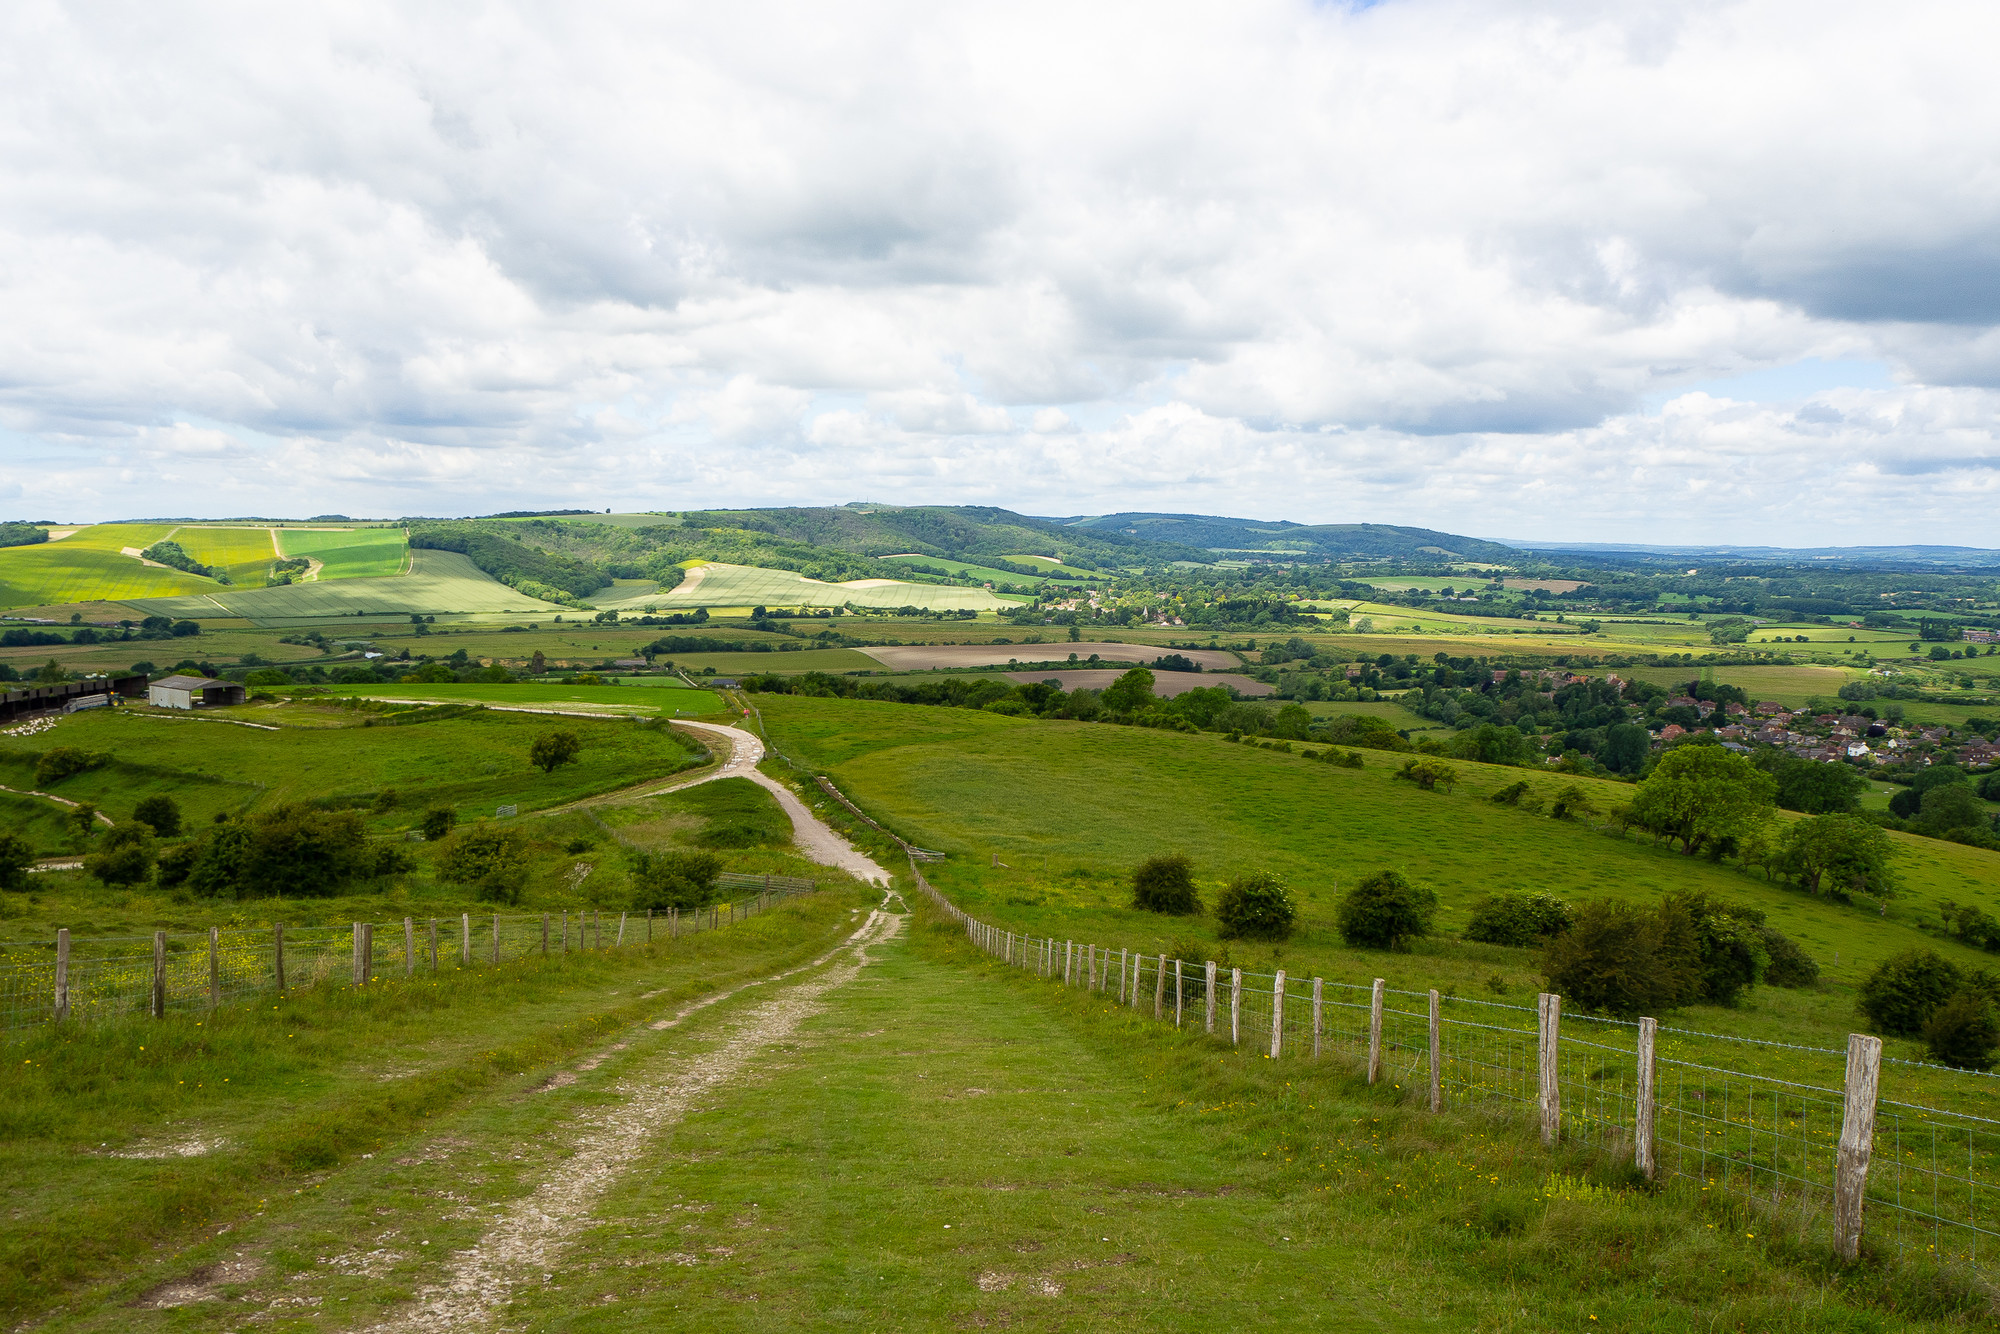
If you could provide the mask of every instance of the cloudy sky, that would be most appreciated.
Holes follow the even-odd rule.
[[[1178,509],[1324,522],[1377,521],[1538,540],[1999,543],[2000,455],[2000,8],[1988,3],[1294,3],[693,5],[71,5],[15,0],[0,25],[0,517],[88,519],[164,514],[450,514],[567,506],[628,509],[866,501],[998,504],[1043,515]]]

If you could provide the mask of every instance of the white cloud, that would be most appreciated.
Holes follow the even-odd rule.
[[[42,0],[0,15],[0,417],[9,507],[86,517],[177,510],[464,512],[535,502],[632,505],[963,500],[1065,512],[1174,507],[1589,540],[1987,541],[2000,368],[2000,101],[1988,69],[2000,12],[1964,2],[1896,12],[1854,3],[1515,4],[1395,0],[1363,10],[1274,0],[1231,6],[759,6],[149,8],[119,18]],[[1907,384],[1772,406],[1673,396],[1675,390],[1807,358],[1887,362]]]

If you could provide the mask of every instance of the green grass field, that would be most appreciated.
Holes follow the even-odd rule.
[[[964,710],[772,696],[757,701],[773,739],[789,754],[832,777],[865,809],[917,844],[952,854],[931,877],[970,911],[1018,930],[1158,950],[1185,936],[1185,949],[1220,951],[1210,920],[1175,921],[1130,911],[1124,875],[1140,858],[1180,848],[1195,854],[1206,894],[1243,868],[1286,874],[1301,903],[1304,929],[1283,951],[1284,967],[1351,980],[1386,974],[1394,985],[1451,985],[1470,993],[1498,974],[1508,997],[1532,999],[1537,983],[1529,953],[1455,943],[1472,901],[1484,893],[1546,891],[1574,900],[1605,896],[1649,903],[1665,889],[1700,889],[1765,910],[1772,925],[1804,943],[1830,982],[1824,994],[1759,990],[1742,1011],[1695,1010],[1699,1026],[1780,1036],[1789,1029],[1837,1047],[1852,1024],[1853,989],[1869,969],[1896,951],[1921,943],[1976,967],[1984,955],[1921,930],[1945,897],[2000,912],[2000,854],[1894,833],[1907,892],[1882,915],[1866,904],[1846,907],[1804,895],[1740,869],[1483,800],[1499,787],[1525,777],[1544,797],[1577,780],[1601,807],[1630,800],[1630,785],[1460,762],[1456,791],[1425,793],[1391,778],[1400,758],[1367,752],[1364,770],[1341,769],[1222,740],[1100,725],[1013,720]],[[1387,866],[1434,887],[1440,898],[1439,941],[1418,954],[1392,957],[1347,951],[1331,930],[1338,889]]]
[[[31,738],[0,737],[0,783],[16,789],[33,788],[35,756],[57,745],[110,754],[114,762],[63,780],[53,792],[98,806],[117,820],[128,819],[137,800],[159,793],[172,795],[195,824],[220,814],[327,797],[365,797],[389,788],[398,795],[395,807],[367,814],[373,829],[406,828],[429,805],[449,805],[466,818],[491,815],[499,804],[518,804],[524,813],[676,772],[693,762],[686,746],[672,729],[644,729],[625,719],[560,718],[487,711],[407,726],[362,726],[363,714],[308,703],[237,710],[235,715],[280,727],[267,732],[207,718],[130,708],[64,717],[53,730]],[[585,744],[577,761],[546,775],[528,763],[528,749],[536,736],[557,728],[578,732]],[[713,710],[714,695],[684,691],[678,693]]]
[[[825,583],[788,571],[707,562],[690,570],[685,582],[671,590],[618,601],[593,599],[593,606],[635,612],[649,605],[667,611],[705,607],[832,607],[846,605],[889,608],[911,605],[935,610],[950,609],[994,610],[1014,604],[986,590],[886,581],[865,580],[854,583]]]
[[[11,609],[147,597],[169,597],[218,587],[210,580],[171,569],[150,567],[121,552],[128,547],[139,551],[168,535],[171,525],[95,525],[49,543],[0,549],[0,607]]]
[[[464,556],[443,550],[412,550],[412,572],[396,577],[327,579],[278,587],[237,590],[222,589],[200,598],[150,598],[131,601],[142,614],[199,617],[209,615],[241,616],[259,623],[324,618],[446,612],[504,612],[546,618],[566,609],[521,594],[483,573]]]
[[[993,584],[997,587],[1031,587],[1040,582],[1034,577],[969,562],[936,556],[909,554],[883,557],[886,561],[899,564],[940,568],[959,576],[976,578]],[[1104,577],[1062,565],[1047,557],[1007,557],[1007,559],[1035,566],[1045,571],[1046,578],[1060,582],[1080,582]]]
[[[174,529],[169,539],[182,547],[192,559],[228,576],[235,584],[252,589],[262,587],[273,565],[279,558],[273,530],[268,527],[248,527],[184,525]]]
[[[348,530],[285,528],[277,535],[287,557],[303,557],[320,561],[324,565],[317,575],[319,581],[351,578],[384,577],[404,574],[411,568],[406,529],[392,528],[364,528]]]
[[[1772,701],[1794,707],[1803,704],[1808,697],[1834,698],[1842,685],[1866,676],[1861,670],[1815,665],[1767,666],[1746,665],[1711,668],[1715,682],[1742,687],[1754,701]],[[1703,669],[1698,665],[1675,667],[1635,667],[1618,669],[1617,674],[1629,680],[1638,680],[1669,687],[1684,686],[1690,681],[1700,679]]]
[[[701,717],[727,710],[720,697],[713,692],[653,683],[654,677],[644,684],[591,686],[536,682],[504,684],[395,684],[331,687],[334,696],[433,701],[444,703],[481,703],[527,707],[550,707],[572,704],[626,712]]]

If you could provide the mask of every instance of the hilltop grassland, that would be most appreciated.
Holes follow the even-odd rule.
[[[551,616],[565,609],[514,590],[483,572],[466,557],[451,551],[429,549],[410,552],[410,572],[394,576],[327,579],[270,588],[220,589],[201,598],[159,597],[130,599],[140,613],[173,616],[241,616],[259,623],[414,613],[493,612]]]
[[[835,607],[849,604],[878,608],[913,606],[935,610],[994,610],[1019,604],[985,589],[876,580],[825,582],[792,571],[712,562],[695,563],[681,585],[620,600],[592,599],[595,606],[635,612],[649,606],[668,611],[705,607]]]
[[[412,560],[405,530],[398,528],[334,529],[286,528],[277,533],[286,558],[306,558],[320,562],[323,567],[314,577],[319,580],[397,576],[409,572]]]
[[[1270,967],[1360,982],[1380,974],[1408,987],[1445,986],[1530,1002],[1540,982],[1531,952],[1457,941],[1474,899],[1497,892],[1549,892],[1574,902],[1602,897],[1650,905],[1665,890],[1697,890],[1764,911],[1770,925],[1801,943],[1822,968],[1825,991],[1758,990],[1741,1010],[1692,1009],[1696,1025],[1843,1046],[1859,981],[1888,955],[1921,944],[1973,968],[1987,961],[1979,951],[1932,933],[1942,898],[2000,913],[2000,854],[1893,832],[1905,894],[1887,905],[1834,903],[1635,835],[1628,836],[1486,800],[1498,788],[1524,779],[1543,797],[1576,783],[1599,809],[1631,800],[1630,785],[1458,761],[1455,790],[1426,792],[1392,778],[1403,757],[1366,751],[1358,771],[1203,736],[1092,724],[1017,720],[965,710],[763,695],[757,701],[775,744],[806,767],[827,773],[870,814],[916,844],[950,854],[930,877],[968,911],[1014,931]],[[1302,931],[1279,949],[1219,941],[1212,918],[1166,918],[1131,910],[1128,872],[1143,857],[1178,850],[1192,855],[1210,901],[1226,879],[1248,870],[1283,874],[1300,903]],[[1347,950],[1333,929],[1340,888],[1387,867],[1434,889],[1440,900],[1436,938],[1406,956]]]

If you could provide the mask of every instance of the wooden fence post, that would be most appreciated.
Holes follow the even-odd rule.
[[[438,919],[428,919],[429,947],[429,959],[430,971],[435,975],[438,969]]]
[[[1849,1034],[1843,1122],[1839,1141],[1835,1193],[1835,1235],[1837,1251],[1845,1261],[1858,1260],[1863,1221],[1863,1205],[1876,1118],[1881,1052],[1881,1039],[1869,1035]]]
[[[1323,1027],[1323,979],[1315,977],[1313,981],[1312,1000],[1312,1017],[1313,1055],[1316,1060],[1321,1056]]]
[[[362,958],[363,978],[365,982],[372,982],[372,975],[374,951],[373,946],[373,928],[372,923],[363,923],[363,930],[364,940]]]
[[[405,970],[406,978],[413,977],[414,973],[415,943],[413,918],[406,916],[404,921],[405,933]]]
[[[1163,953],[1157,959],[1154,1005],[1154,1019],[1158,1021],[1163,1018],[1164,998],[1164,987],[1167,959]]]
[[[1656,1165],[1654,1138],[1657,1096],[1656,1089],[1656,1044],[1657,1020],[1643,1016],[1638,1022],[1636,1091],[1634,1117],[1635,1165],[1648,1181],[1655,1179]]]
[[[1369,1032],[1369,1052],[1367,1072],[1367,1081],[1371,1086],[1379,1081],[1382,1061],[1382,1039],[1385,979],[1377,978],[1373,980]]]
[[[1184,992],[1183,963],[1177,957],[1174,962],[1176,986],[1174,1023],[1178,1030],[1182,1025],[1183,1004]]]
[[[1205,963],[1205,1031],[1209,1036],[1215,1033],[1216,1012],[1216,992],[1218,977],[1218,965],[1212,960]]]
[[[492,963],[498,965],[501,961],[501,920],[500,915],[496,913],[493,917],[492,930]]]
[[[220,997],[219,953],[219,928],[211,924],[209,931],[208,969],[208,1007],[212,1012],[219,1007]]]
[[[352,925],[351,967],[351,980],[353,985],[357,987],[364,985],[365,981],[362,959],[363,941],[363,924],[355,921]]]
[[[646,942],[650,944],[653,937],[652,933],[653,925],[653,910],[649,908],[646,917]],[[546,935],[546,921],[545,923],[545,937]]]
[[[1274,977],[1273,1000],[1273,1012],[1270,1051],[1271,1059],[1277,1059],[1281,1056],[1285,992],[1285,973],[1283,969],[1278,969]]]
[[[1231,1042],[1233,1047],[1240,1045],[1240,1015],[1242,986],[1241,982],[1242,974],[1240,968],[1232,968],[1231,973],[1230,1017]]]
[[[543,913],[541,919],[541,953],[545,959],[549,954],[549,914]]]
[[[1428,996],[1429,1008],[1428,1016],[1429,1078],[1429,1109],[1434,1113],[1441,1110],[1441,1069],[1442,1065],[1440,995],[1436,989],[1431,989]]]
[[[156,1018],[164,1018],[166,1003],[166,933],[162,930],[154,933],[152,1003],[152,1015]]]
[[[1559,1049],[1561,996],[1550,993],[1541,993],[1538,998],[1538,1103],[1541,1140],[1545,1146],[1554,1146],[1560,1138],[1560,1112]]]
[[[669,907],[669,921],[670,941],[678,938],[679,931],[678,924],[678,907]],[[565,938],[565,949],[566,947],[566,936]]]
[[[1127,972],[1129,950],[1121,948],[1118,978],[1118,1002],[1121,1006],[1127,1001]]]
[[[1071,986],[1074,957],[1074,942],[1065,941],[1065,953],[1063,969],[1063,980],[1065,987]]]
[[[461,966],[470,966],[471,958],[471,946],[469,913],[462,913]]]
[[[622,947],[622,940],[626,925],[627,913],[621,911],[616,941],[613,948]]]
[[[281,995],[286,988],[284,957],[284,924],[277,921],[274,925],[274,972],[276,987]]]
[[[70,947],[69,929],[62,928],[58,930],[55,978],[54,1013],[56,1021],[64,1021],[68,1016],[69,1006],[68,989],[68,971]]]

